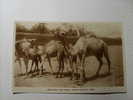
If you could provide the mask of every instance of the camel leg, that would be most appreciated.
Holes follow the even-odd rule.
[[[71,80],[73,80],[74,76],[74,70],[73,65],[72,63],[71,74]]]
[[[56,77],[57,79],[59,74],[60,74],[61,66],[61,62],[59,60],[59,66]]]
[[[36,69],[37,75],[39,71],[38,64],[38,60],[36,58],[35,63]]]
[[[44,73],[43,66],[42,64],[41,69],[41,75]]]
[[[82,54],[77,55],[79,56],[79,63],[81,63],[82,58]]]
[[[75,62],[76,75],[76,79],[78,80],[79,78],[78,67]]]
[[[40,70],[41,74],[40,72],[41,76],[43,73],[43,61],[39,61],[40,63]]]
[[[60,61],[61,64],[60,65],[59,77],[61,78],[62,76],[62,62]]]
[[[99,66],[96,73],[96,76],[98,76],[100,71],[103,64],[103,62],[101,58],[99,57],[97,57],[97,58],[99,62]]]
[[[82,81],[85,81],[86,78],[85,73],[85,54],[83,54],[82,57],[81,62],[82,72],[81,77]]]
[[[35,58],[32,59],[32,64],[35,65],[33,71],[34,72],[38,71],[37,70]],[[32,68],[33,68],[33,67],[32,66]]]
[[[110,63],[111,63],[109,58],[108,49],[107,45],[104,45],[103,51],[104,50],[103,52],[106,59],[108,63],[108,73],[110,73]]]
[[[24,59],[26,69],[26,73],[24,74],[28,75],[28,59]]]
[[[50,57],[47,53],[47,57],[49,64],[50,68],[52,73],[54,73],[53,70]]]
[[[61,77],[63,77],[64,65],[64,59],[62,59],[62,63],[61,70],[62,68],[61,73]]]
[[[112,72],[110,70],[110,60],[108,56],[107,55],[106,59],[108,63],[108,73]]]
[[[73,68],[72,64],[70,64],[71,68],[70,75],[70,80],[74,79],[73,78]]]
[[[70,80],[73,80],[74,76],[74,64],[73,55],[71,59],[70,57],[69,63],[70,61],[71,72],[71,76]]]
[[[43,73],[43,60],[40,54],[39,56],[39,60],[40,68],[41,76]]]
[[[76,78],[78,80],[79,79],[78,66],[77,64],[79,63],[77,63],[78,57],[79,56],[75,56],[74,59],[74,65]]]
[[[35,55],[35,60],[34,58],[35,66],[35,70],[37,73],[38,75],[39,73],[39,66],[38,68],[39,64],[39,58],[38,60],[39,56],[37,55]]]
[[[42,75],[45,69],[44,61],[43,57],[39,56],[41,57],[40,60],[41,73]]]
[[[35,67],[33,71],[34,72],[38,71],[37,70],[36,65],[35,61],[33,61],[35,64],[35,66],[33,67]]]
[[[23,74],[22,71],[22,66],[21,59],[19,57],[18,62],[20,66],[20,75]]]
[[[38,59],[36,59],[37,63],[38,72],[39,71],[43,70],[42,69],[42,68],[43,67],[39,68],[39,63],[41,63],[42,62],[41,57],[42,56],[38,55],[37,56]]]
[[[78,64],[80,64],[77,66],[81,67],[82,55],[83,54],[78,54],[79,62]],[[76,79],[79,79],[81,74],[80,75],[80,70],[77,77],[79,77]],[[81,66],[79,66],[79,65],[80,65]],[[77,69],[78,71],[78,68]]]
[[[32,61],[30,71],[31,74],[32,72],[33,66],[34,64],[33,59]]]

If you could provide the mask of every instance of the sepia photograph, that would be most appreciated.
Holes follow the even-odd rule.
[[[13,59],[12,70],[13,68],[12,83],[13,83],[12,90],[14,93],[21,92],[26,92],[49,93],[103,93],[126,92],[125,65],[123,35],[123,24],[120,22],[15,22],[14,29],[14,44]]]

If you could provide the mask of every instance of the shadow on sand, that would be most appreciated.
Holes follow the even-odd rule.
[[[112,74],[110,73],[102,73],[104,74],[96,75],[96,74],[90,77],[87,77],[85,80],[85,82],[93,80],[96,80],[98,78],[104,78]]]
[[[81,86],[83,85],[89,81],[96,80],[96,79],[108,77],[108,76],[112,74],[110,73],[102,73],[104,74],[89,76],[91,77],[86,77],[84,81],[80,79],[76,80],[78,79],[70,80],[74,82],[74,84],[78,84],[76,85]],[[31,78],[35,78],[36,77],[37,78],[42,77],[46,77],[47,78],[52,75],[53,76],[56,76],[57,74],[57,72],[53,73],[53,74],[49,72],[43,72],[43,74],[39,75],[39,74],[35,72],[36,73],[29,74],[28,76],[24,77],[24,79]],[[60,78],[71,77],[71,72],[64,72],[63,75],[64,76]],[[19,77],[24,76],[26,75],[18,75]],[[75,76],[76,76],[76,75],[75,74]],[[55,78],[56,78],[57,77],[55,77]]]
[[[77,84],[78,86],[82,86],[88,82],[89,81],[95,80],[99,78],[104,78],[112,74],[110,73],[103,73],[105,74],[95,75],[88,77],[86,77],[85,80],[74,80],[74,84]]]

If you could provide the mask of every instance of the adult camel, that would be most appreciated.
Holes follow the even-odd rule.
[[[33,45],[36,40],[37,39],[28,39],[24,38],[24,39],[16,41],[15,46],[15,53],[16,59],[14,60],[19,62],[20,70],[21,75],[22,73],[22,65],[21,58],[23,58],[24,63],[26,68],[25,69],[27,70],[25,71],[27,72],[23,73],[27,75],[28,73],[28,69],[29,57],[30,53],[29,55],[29,50],[31,49]]]
[[[50,41],[50,42],[46,44],[45,49],[46,58],[48,59],[49,65],[51,69],[52,73],[54,73],[53,68],[51,62],[51,57],[57,57],[57,61],[59,65],[56,77],[62,77],[63,75],[64,67],[64,63],[66,59],[67,55],[67,52],[64,46],[61,41],[53,40]]]
[[[74,77],[74,73],[75,67],[73,65],[74,59],[77,59],[78,56],[81,62],[80,64],[81,70],[81,79],[84,81],[86,79],[85,70],[85,58],[89,56],[95,56],[99,62],[99,66],[96,72],[96,76],[98,76],[100,71],[103,64],[102,58],[104,54],[105,59],[106,58],[108,65],[108,73],[110,73],[110,61],[108,53],[108,47],[107,45],[103,40],[96,37],[92,35],[88,34],[88,35],[81,36],[73,46],[70,46],[69,52],[71,56],[72,60],[71,58],[71,64],[72,72],[71,79],[75,78]]]

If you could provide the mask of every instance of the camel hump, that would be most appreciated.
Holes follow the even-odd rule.
[[[64,46],[62,45],[60,41],[57,41],[53,40],[49,42],[46,46],[46,50],[44,50],[48,53],[52,53],[56,51],[63,50]]]
[[[103,40],[98,38],[92,37],[91,38],[87,38],[86,42],[87,48],[91,48],[92,50],[96,50],[101,48],[103,46],[104,42]]]
[[[52,41],[48,42],[46,46],[49,46],[54,44],[55,42],[55,40],[50,40]]]
[[[88,34],[84,36],[87,38],[97,38],[96,35],[92,34]]]
[[[50,45],[46,47],[46,51],[47,53],[51,53],[56,49],[55,45]]]
[[[83,37],[80,37],[76,43],[73,48],[74,53],[77,54],[75,53],[80,52],[86,50],[87,46],[87,44],[86,37],[82,36]]]

